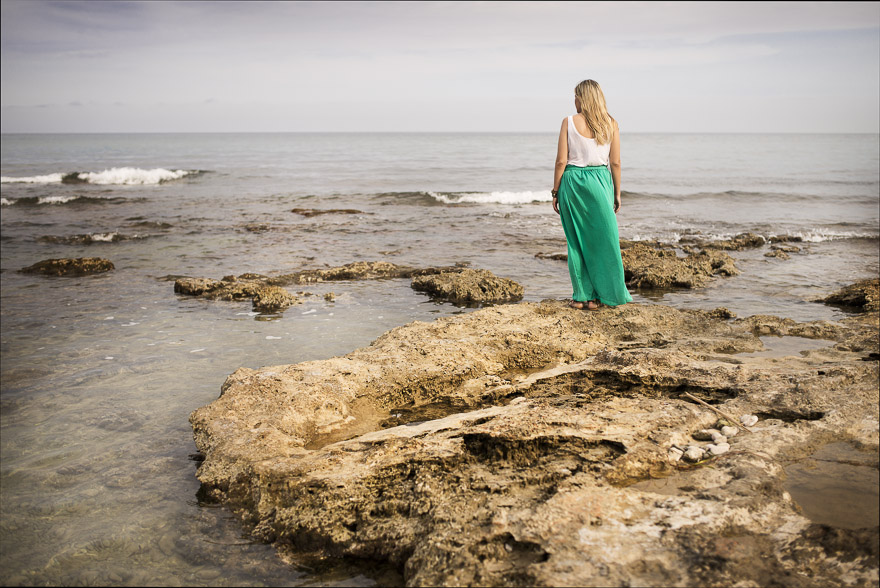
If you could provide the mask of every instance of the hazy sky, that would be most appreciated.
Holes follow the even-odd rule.
[[[573,112],[573,86],[588,77],[602,84],[610,110],[626,132],[880,132],[880,2],[632,2],[222,2],[2,1],[2,132],[423,131],[557,131],[562,117]]]

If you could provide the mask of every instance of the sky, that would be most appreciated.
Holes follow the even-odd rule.
[[[562,118],[574,112],[573,87],[584,78],[598,81],[623,132],[880,132],[880,2],[258,2],[161,2],[2,0],[1,132],[557,132]]]

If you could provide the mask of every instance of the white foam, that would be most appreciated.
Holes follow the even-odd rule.
[[[146,169],[127,167],[106,169],[100,172],[83,172],[76,175],[77,179],[83,182],[100,185],[153,185],[168,181],[175,180],[196,172],[188,170],[170,170],[162,168]],[[44,175],[24,177],[14,177],[4,176],[0,177],[0,183],[33,183],[40,184],[61,183],[68,174],[64,173],[54,173]]]
[[[60,183],[65,174],[61,173],[54,173],[52,174],[26,177],[10,177],[4,176],[0,177],[0,183],[37,183],[41,184],[54,183]]]
[[[801,238],[803,242],[809,242],[814,243],[837,240],[863,238],[878,238],[877,234],[852,231],[841,231],[816,230],[812,231],[787,233],[790,236]]]
[[[185,170],[170,170],[159,168],[147,170],[138,168],[125,167],[108,169],[101,172],[86,172],[78,174],[78,178],[91,184],[104,185],[152,185],[161,183],[166,181],[179,179],[193,172]]]
[[[8,206],[14,204],[14,201],[11,201],[5,198],[0,198],[0,205],[3,205]]]
[[[38,198],[38,204],[63,204],[77,199],[81,196],[75,195],[58,195],[54,196],[46,196]]]
[[[94,242],[112,242],[118,235],[118,231],[106,233],[93,233],[89,235],[90,240]]]
[[[448,204],[470,203],[487,204],[526,204],[534,202],[550,202],[552,198],[550,191],[531,191],[513,192],[509,191],[481,192],[444,193],[428,192],[430,196],[441,202]]]

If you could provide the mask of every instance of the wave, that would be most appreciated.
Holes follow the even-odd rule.
[[[131,200],[119,197],[110,198],[106,198],[77,195],[52,195],[54,196],[26,197],[9,199],[5,198],[0,198],[0,205],[5,206],[10,206],[14,205],[23,206],[52,205],[61,205],[71,203],[83,204],[88,203],[96,203],[100,204],[131,201]]]
[[[658,240],[665,243],[674,244],[683,242],[690,243],[703,241],[708,242],[726,241],[746,232],[750,232],[762,237],[765,243],[784,242],[792,242],[817,243],[830,241],[864,239],[873,240],[880,240],[880,234],[860,231],[847,231],[828,229],[811,229],[813,230],[792,231],[784,233],[767,233],[759,230],[730,232],[704,233],[698,230],[687,230],[680,232],[672,231],[665,233],[658,233],[652,232],[644,233],[638,232],[634,234],[631,240],[636,241],[647,241]]]
[[[107,243],[113,243],[121,241],[141,239],[147,238],[149,235],[129,235],[121,234],[117,231],[102,233],[92,233],[67,236],[45,235],[36,239],[41,242],[63,244],[84,244]]]
[[[444,193],[440,192],[427,192],[427,194],[436,200],[445,204],[460,204],[464,203],[487,204],[527,204],[535,202],[550,202],[552,198],[549,190],[542,191],[525,191],[517,192],[509,191]]]
[[[112,168],[99,172],[67,172],[25,177],[16,177],[4,176],[0,177],[0,183],[54,184],[52,183],[71,184],[118,185],[156,185],[180,179],[189,176],[196,176],[206,172],[202,170],[170,170],[162,168],[146,169],[127,167]]]

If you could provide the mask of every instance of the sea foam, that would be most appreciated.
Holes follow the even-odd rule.
[[[529,191],[515,192],[509,191],[475,192],[446,193],[430,192],[427,193],[435,199],[446,204],[474,203],[481,204],[526,204],[534,202],[548,202],[552,200],[550,190],[544,191]]]
[[[106,169],[100,172],[72,172],[23,177],[1,176],[0,183],[29,183],[40,184],[63,183],[84,183],[100,185],[154,185],[179,179],[188,175],[200,173],[195,170],[170,170],[162,168],[146,169],[127,167]]]

